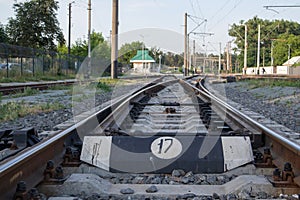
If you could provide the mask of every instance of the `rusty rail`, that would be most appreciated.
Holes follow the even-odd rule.
[[[48,161],[52,160],[56,163],[62,163],[63,159],[63,154],[65,153],[66,147],[75,142],[80,140],[80,139],[77,133],[77,129],[83,129],[88,132],[95,128],[93,121],[106,118],[111,113],[113,109],[117,107],[128,98],[135,93],[148,87],[156,84],[161,81],[162,77],[149,83],[145,86],[133,92],[121,97],[115,99],[111,104],[83,120],[47,139],[21,152],[16,155],[5,160],[0,163],[0,180],[3,182],[0,185],[0,199],[12,199],[18,182],[21,181],[25,181],[27,185],[27,188],[33,188],[43,180],[43,172]]]
[[[293,169],[295,173],[295,178],[294,180],[297,185],[300,185],[300,162],[299,158],[300,154],[300,145],[290,140],[279,133],[268,127],[267,127],[251,118],[228,104],[221,100],[206,89],[203,84],[199,84],[200,88],[194,86],[187,82],[185,83],[192,87],[202,95],[223,109],[226,109],[228,116],[232,118],[236,118],[252,127],[259,132],[265,136],[264,140],[265,146],[269,147],[272,153],[274,159],[274,163],[281,169],[287,162],[292,164]]]

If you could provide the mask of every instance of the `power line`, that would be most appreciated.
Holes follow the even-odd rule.
[[[237,6],[244,0],[239,0],[233,7],[230,11],[229,9],[229,12],[223,17],[214,25],[213,25],[211,29],[210,27],[210,31],[212,29],[220,23],[230,14],[231,14],[231,12],[237,8]]]
[[[196,15],[196,13],[193,2],[191,1],[193,0],[189,0],[191,6],[193,11],[193,14]]]
[[[272,6],[262,6],[267,9],[270,8],[289,8],[300,7],[300,5],[276,5]]]
[[[216,12],[210,19],[212,20],[218,13],[224,9],[226,4],[229,4],[227,3],[231,0],[227,0],[219,9],[217,12],[216,10]]]
[[[263,37],[262,40],[266,39],[270,34],[271,33],[276,29],[278,29],[280,24],[280,20],[277,25]]]
[[[204,16],[201,9],[199,1],[200,0],[196,0],[197,6],[201,16],[204,18]]]
[[[280,14],[279,13],[278,11],[274,9],[269,9],[272,8],[296,8],[300,7],[300,5],[272,5],[268,6],[262,6],[268,10],[275,12],[276,14]]]

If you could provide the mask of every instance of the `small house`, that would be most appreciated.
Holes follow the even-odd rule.
[[[300,75],[300,66],[297,64],[300,64],[300,56],[295,56],[285,62],[285,64],[284,62],[282,66],[277,66],[277,74],[295,75]]]
[[[147,50],[138,50],[136,55],[130,60],[130,63],[133,63],[133,71],[136,73],[144,74],[148,74],[155,71],[155,60],[149,55],[149,51]]]

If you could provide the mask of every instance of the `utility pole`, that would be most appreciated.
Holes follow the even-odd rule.
[[[221,73],[221,41],[219,44],[219,57],[218,70],[219,76]]]
[[[113,10],[112,13],[112,40],[111,45],[112,43],[111,52],[111,77],[112,79],[116,79],[117,77],[117,73],[118,61],[117,63],[118,55],[118,17],[118,0],[113,0],[112,5]]]
[[[229,44],[229,71],[232,72],[232,61],[231,48],[231,42],[233,41],[230,41]]]
[[[273,52],[274,44],[273,43],[274,39],[271,39],[271,65],[272,67],[274,63]]]
[[[69,20],[68,35],[68,63],[67,68],[70,68],[70,56],[71,40],[71,9],[72,3],[69,3]]]
[[[69,20],[68,35],[68,51],[69,63],[70,61],[70,55],[71,41],[71,13],[72,3],[74,3],[74,1],[71,3],[69,3]]]
[[[91,72],[91,0],[89,0],[88,3],[88,77],[90,76]]]
[[[247,39],[247,26],[245,23],[245,31],[244,46],[244,65],[243,74],[245,75],[246,74],[247,66],[247,46],[248,48]]]
[[[193,59],[194,73],[196,70],[196,61],[195,48],[195,40],[193,40]]]
[[[263,46],[263,67],[265,67],[265,46]]]
[[[184,76],[187,76],[187,66],[188,68],[187,63],[187,40],[188,40],[187,37],[188,37],[187,34],[187,13],[185,13],[184,22]]]
[[[257,73],[259,76],[259,72],[260,60],[260,24],[258,24],[258,41],[257,46],[258,44],[257,51]]]
[[[288,47],[288,61],[290,58],[290,46],[292,45],[288,44],[287,43]]]
[[[190,44],[189,38],[189,34],[187,34],[187,75],[189,75],[191,66],[189,65],[191,65],[190,58],[190,47],[189,42]]]
[[[230,60],[229,55],[230,49],[229,51],[230,47],[230,41],[229,43],[228,41],[226,50],[227,54],[227,63],[226,70],[229,71],[230,69]]]

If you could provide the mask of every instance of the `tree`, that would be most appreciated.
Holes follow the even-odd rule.
[[[102,33],[98,33],[93,30],[91,34],[91,47],[92,53],[91,51],[91,56],[95,58],[108,60],[109,58],[110,60],[110,48],[107,42],[108,41],[105,41],[103,36]],[[75,43],[75,45],[72,45],[71,52],[74,56],[75,55],[82,57],[87,57],[88,55],[88,42],[89,41],[85,40],[78,39]]]
[[[133,41],[135,42],[127,43],[123,44],[120,49],[118,55],[119,56],[118,61],[119,62],[123,64],[128,64],[130,63],[130,59],[134,57],[137,53],[137,50],[142,50],[144,45],[144,43],[139,41]],[[146,51],[146,48],[145,49]]]
[[[282,34],[277,38],[279,39],[274,40],[273,54],[274,60],[274,65],[281,65],[288,60],[288,56],[290,52],[290,58],[294,56],[299,56],[300,54],[300,35],[296,35],[285,33],[286,34]]]
[[[62,31],[59,26],[59,23],[57,19],[58,2],[54,0],[32,0],[24,2],[16,3],[13,6],[13,7],[16,14],[15,18],[9,18],[7,28],[7,32],[9,36],[9,42],[16,45],[29,47],[36,48],[42,48],[48,50],[56,50],[57,45],[54,43],[57,42],[63,44],[65,43],[64,37]]]
[[[8,37],[6,33],[5,28],[3,25],[3,24],[0,23],[0,43],[7,43],[8,41]]]
[[[159,48],[155,47],[151,47],[149,53],[150,56],[154,58],[156,63],[160,62],[159,61],[159,55],[161,55],[162,57],[163,53]]]
[[[277,39],[282,34],[288,34],[300,35],[300,26],[297,22],[293,22],[285,20],[273,20],[273,21],[261,19],[255,16],[253,19],[250,19],[246,22],[242,20],[239,24],[233,24],[229,31],[229,35],[235,38],[234,42],[236,45],[235,52],[239,52],[237,59],[237,63],[239,63],[242,67],[244,63],[244,25],[247,25],[248,32],[247,33],[248,40],[247,41],[248,45],[247,52],[248,56],[247,57],[247,63],[248,67],[256,66],[257,52],[258,27],[259,23],[261,27],[261,47],[260,60],[265,61],[265,65],[271,65],[271,44],[273,39]]]
[[[68,54],[68,47],[64,44],[59,44],[57,47],[57,49],[58,53],[63,54]]]
[[[183,56],[184,55],[181,55],[175,54],[171,52],[166,52],[168,53],[164,53],[162,58],[164,65],[171,66],[181,67],[182,66],[184,61]]]

